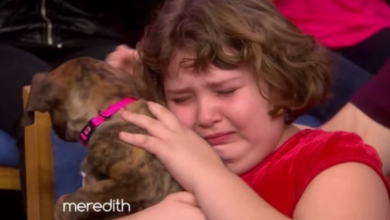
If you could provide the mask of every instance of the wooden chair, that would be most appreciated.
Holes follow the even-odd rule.
[[[19,190],[21,189],[20,182],[20,173],[18,168],[10,167],[0,167],[0,189],[3,190]]]
[[[26,175],[26,182],[27,216],[28,220],[54,220],[54,188],[53,153],[50,137],[50,132],[51,122],[48,113],[42,114],[44,113],[35,112],[35,123],[25,128],[25,153]],[[30,86],[23,87],[23,102],[25,107],[28,98]],[[9,175],[16,175],[16,171],[10,171]]]

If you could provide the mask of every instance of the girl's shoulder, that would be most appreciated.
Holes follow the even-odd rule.
[[[382,166],[381,160],[375,148],[364,143],[363,139],[358,135],[354,133],[342,131],[335,131],[331,132],[318,129],[305,129],[298,132],[286,141],[272,153],[249,172],[250,173],[256,170],[269,170],[269,167],[279,167],[280,172],[284,167],[289,171],[296,170],[300,171],[303,170],[308,171],[310,166],[311,171],[312,170],[318,169],[318,171],[339,163],[348,162],[357,162],[364,163],[378,170],[380,170]]]
[[[375,148],[364,143],[363,139],[355,133],[342,131],[335,131],[331,132],[318,129],[305,129],[298,132],[283,144],[272,156],[281,158],[290,155],[294,155],[296,160],[303,160],[306,164],[310,162],[314,165],[318,166],[327,164],[331,165],[335,165],[335,163],[348,162],[356,162],[367,163],[377,169],[381,169],[382,165],[380,157]]]
[[[382,164],[378,154],[374,148],[365,144],[361,138],[356,134],[342,131],[333,132],[329,132],[317,129],[313,130],[308,129],[299,131],[259,164],[246,173],[241,175],[241,178],[249,185],[263,198],[269,203],[281,212],[290,217],[293,215],[294,208],[305,190],[312,180],[321,173],[330,167],[344,163],[353,162],[367,165],[371,168],[388,184],[386,178],[382,172]]]

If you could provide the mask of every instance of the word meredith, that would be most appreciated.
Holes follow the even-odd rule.
[[[88,211],[97,212],[130,212],[131,210],[131,205],[128,203],[123,201],[123,199],[119,200],[120,199],[110,199],[110,201],[109,202],[101,203],[93,203],[95,202],[84,203],[64,202],[63,205],[63,212],[90,212]]]

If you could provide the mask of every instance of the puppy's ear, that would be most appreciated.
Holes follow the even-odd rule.
[[[44,112],[48,112],[52,106],[56,99],[58,94],[58,88],[54,85],[54,81],[51,75],[47,73],[38,73],[34,75],[31,83],[30,88],[29,96],[25,108],[24,113],[21,120],[21,125],[24,127],[33,124],[35,119],[35,111]]]

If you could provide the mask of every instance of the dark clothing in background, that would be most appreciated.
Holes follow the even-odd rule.
[[[353,104],[362,111],[369,117],[378,123],[390,129],[390,58],[380,71],[374,76],[358,91],[355,94],[351,100],[352,104]]]
[[[376,33],[370,37],[358,44],[348,48],[344,48],[335,50],[351,61],[356,65],[360,67],[371,74],[377,74],[390,57],[390,28],[386,28]]]
[[[309,114],[317,118],[321,124],[325,123],[338,113],[338,112],[353,96],[372,76],[372,75],[350,61],[338,53],[336,52],[330,51],[333,60],[334,70],[334,79],[332,91],[332,97],[325,103],[317,106],[310,111]]]
[[[74,48],[82,48],[114,42],[132,41],[133,35],[141,33],[144,26],[148,19],[150,12],[162,0],[113,0],[109,1],[105,0],[98,1],[94,0],[2,0],[0,4],[0,43],[23,47]]]

